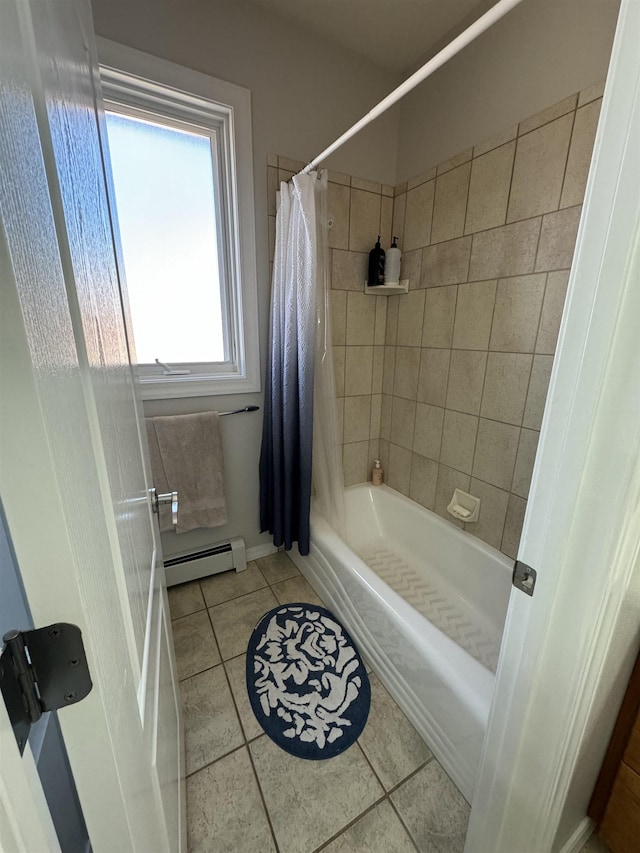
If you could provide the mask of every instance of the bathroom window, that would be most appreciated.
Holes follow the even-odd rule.
[[[137,370],[145,399],[259,391],[258,347],[250,105],[249,91],[100,39],[101,76],[112,177],[112,197],[117,215]]]

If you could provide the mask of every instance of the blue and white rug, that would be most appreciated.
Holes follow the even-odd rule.
[[[269,737],[286,751],[298,757],[315,760],[330,758],[340,754],[355,742],[364,728],[369,712],[371,696],[370,685],[366,670],[351,638],[339,621],[325,608],[303,603],[282,605],[268,612],[261,620],[252,634],[247,651],[246,672],[247,687],[254,714]]]

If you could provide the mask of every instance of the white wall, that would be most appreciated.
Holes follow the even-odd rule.
[[[268,338],[269,282],[266,153],[273,153],[308,161],[376,103],[398,82],[396,75],[371,64],[341,48],[323,42],[282,19],[269,15],[249,2],[190,2],[171,0],[93,0],[94,25],[98,35],[251,89],[252,98],[256,234],[260,335],[263,375]],[[271,541],[269,535],[259,533],[258,471],[263,412],[223,419],[229,524],[214,530],[200,530],[181,535],[163,534],[165,555],[208,544],[233,535],[242,535],[248,548]],[[390,184],[394,184],[397,135],[397,114],[389,114],[326,162],[332,168]],[[147,416],[210,410],[227,410],[250,404],[262,405],[262,394],[145,402]]]
[[[619,0],[525,0],[490,29],[401,101],[396,178],[398,183],[424,173],[432,166],[492,136],[569,95],[605,78],[607,70],[619,4]]]

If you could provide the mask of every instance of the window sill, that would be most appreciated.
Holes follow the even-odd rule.
[[[261,388],[259,381],[248,377],[232,376],[209,376],[201,375],[170,377],[138,377],[138,382],[143,400],[169,399],[189,397],[228,395],[234,394],[260,392]]]

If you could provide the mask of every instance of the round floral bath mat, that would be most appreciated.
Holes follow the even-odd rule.
[[[251,704],[256,717],[269,737],[286,751],[298,757],[315,760],[330,758],[340,754],[355,742],[365,726],[369,712],[371,696],[369,679],[362,661],[349,634],[339,621],[325,608],[303,603],[295,603],[274,608],[263,617],[252,634],[247,651],[246,680]]]

